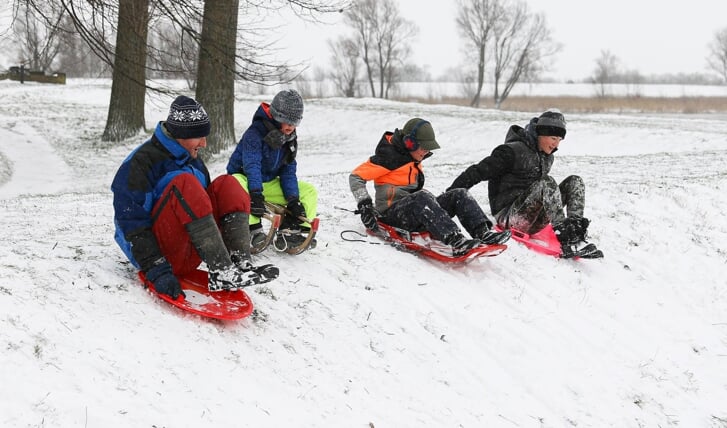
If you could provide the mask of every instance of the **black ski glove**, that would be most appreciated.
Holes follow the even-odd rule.
[[[159,293],[165,294],[176,300],[181,295],[186,297],[185,293],[182,291],[181,286],[178,280],[174,275],[172,271],[171,266],[168,262],[162,259],[161,263],[157,264],[146,273],[146,277],[154,286],[155,290]]]
[[[306,213],[304,208],[302,204],[298,198],[292,198],[287,205],[287,209],[290,213],[292,217],[298,221],[300,217],[306,217]]]
[[[264,195],[260,192],[250,192],[251,205],[251,209],[250,213],[254,216],[260,218],[264,216],[266,212],[265,203],[264,205],[265,200]]]
[[[378,227],[377,220],[378,214],[374,207],[371,198],[366,198],[358,203],[358,209],[356,213],[360,214],[361,220],[365,227],[373,231],[377,231]]]

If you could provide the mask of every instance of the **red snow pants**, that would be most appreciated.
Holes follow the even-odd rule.
[[[212,214],[218,224],[225,215],[235,212],[250,213],[250,199],[248,194],[231,174],[217,177],[206,189],[193,174],[184,173],[177,176],[168,184],[162,195],[154,206],[152,212],[153,223],[152,230],[159,244],[161,252],[170,264],[175,275],[182,276],[196,269],[202,261],[193,245],[185,225],[193,221]]]

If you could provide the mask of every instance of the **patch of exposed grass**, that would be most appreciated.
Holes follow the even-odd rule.
[[[680,114],[727,113],[727,97],[602,97],[548,96],[508,97],[501,107],[502,110],[531,112],[545,110],[549,108],[556,107],[565,112],[574,113],[651,113]],[[467,106],[471,103],[469,99],[453,97],[449,97],[435,103]],[[426,98],[408,98],[400,101],[407,101],[431,104],[436,102]],[[494,108],[494,104],[491,100],[487,99],[481,103],[480,108]]]

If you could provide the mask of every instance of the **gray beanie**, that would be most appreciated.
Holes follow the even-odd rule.
[[[536,124],[536,132],[538,136],[557,136],[565,139],[566,131],[566,122],[562,113],[554,109],[543,112],[539,117]]]
[[[270,106],[270,111],[274,119],[280,123],[286,123],[291,125],[298,126],[302,119],[304,107],[302,98],[298,92],[292,89],[280,91],[278,94],[276,94]]]
[[[202,105],[193,99],[186,96],[178,96],[171,105],[165,127],[174,139],[185,139],[205,137],[209,135],[211,128],[209,117]]]

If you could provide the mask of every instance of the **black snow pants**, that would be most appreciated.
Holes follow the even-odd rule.
[[[567,217],[583,217],[585,202],[585,185],[581,177],[572,174],[566,178],[558,185],[554,179],[549,176],[535,182],[512,203],[509,207],[502,210],[495,215],[497,223],[505,228],[513,228],[529,234],[534,234],[541,230],[549,223],[556,225],[565,220],[564,207],[567,208]]]
[[[466,189],[459,188],[447,191],[436,197],[427,190],[421,190],[410,194],[395,202],[385,211],[380,215],[379,219],[389,225],[412,232],[419,232],[426,231],[430,232],[433,238],[442,241],[446,237],[460,232],[458,225],[453,221],[452,217],[456,216],[464,228],[472,236],[484,229],[489,230],[492,225],[477,202]]]

